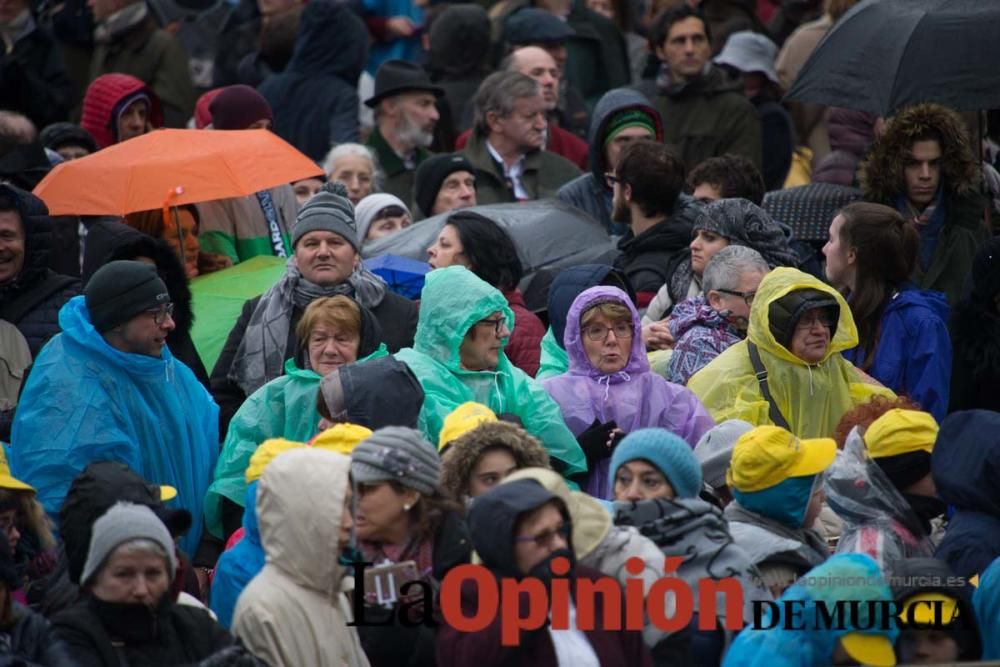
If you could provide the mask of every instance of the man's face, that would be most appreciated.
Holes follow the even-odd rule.
[[[124,0],[87,0],[87,6],[91,8],[94,19],[97,23],[101,23],[124,6]]]
[[[473,324],[464,337],[459,350],[461,367],[466,370],[475,371],[492,371],[497,367],[504,339],[509,338],[511,334],[506,317],[497,310],[488,317]]]
[[[20,216],[16,211],[0,211],[0,285],[4,285],[13,281],[20,273],[23,267],[25,255],[25,233]]]
[[[565,71],[565,64],[568,58],[568,54],[565,42],[550,42],[538,43],[537,46],[545,50],[555,61],[561,76]]]
[[[27,6],[26,0],[0,0],[0,25],[9,25]]]
[[[641,141],[652,141],[655,139],[654,135],[644,128],[640,127],[629,127],[620,132],[609,142],[605,146],[606,169],[613,171],[617,168],[618,162],[622,153],[626,147],[633,143]]]
[[[434,130],[439,117],[433,94],[424,92],[404,93],[390,100],[398,114],[397,134],[400,141],[415,147],[428,147],[432,143]]]
[[[671,74],[677,79],[690,80],[700,75],[711,54],[711,47],[707,38],[703,21],[696,17],[689,17],[672,24],[664,43],[655,48],[657,57],[666,64]]]
[[[175,323],[166,305],[160,307],[141,312],[124,324],[117,327],[106,334],[109,343],[118,350],[128,353],[139,354],[152,357],[161,357],[163,348],[166,344],[167,335],[175,328]]]
[[[541,507],[522,515],[517,522],[514,533],[517,540],[514,544],[514,556],[516,567],[521,574],[528,574],[534,568],[545,561],[557,550],[571,548],[565,532],[566,522],[555,501],[551,501]]]
[[[727,311],[729,314],[727,319],[738,328],[742,330],[747,330],[753,297],[741,296],[720,291],[712,290],[707,297],[711,307],[720,312]],[[755,270],[741,272],[738,283],[735,288],[731,288],[730,291],[739,292],[745,295],[755,295],[760,283],[764,276],[762,272]]]
[[[519,152],[525,153],[541,149],[544,143],[547,122],[545,112],[545,103],[543,95],[539,94],[532,97],[519,98],[515,100],[513,111],[506,117],[502,118],[492,113],[490,127],[493,132],[502,136],[509,142],[514,145]]]
[[[626,194],[627,186],[619,181],[615,180],[611,182],[613,190],[612,212],[611,215],[612,220],[625,224],[631,224],[631,212]]]
[[[914,142],[910,149],[904,168],[905,185],[907,198],[912,205],[921,211],[933,201],[940,184],[942,151],[939,142],[935,140],[924,140]]]
[[[534,79],[540,86],[545,103],[546,111],[551,111],[555,109],[558,103],[560,78],[560,70],[553,57],[543,49],[538,47],[525,47],[513,52],[514,64],[517,71]]]
[[[431,211],[428,215],[436,215],[453,210],[471,207],[476,205],[475,175],[465,170],[452,173],[445,179],[440,188]]]
[[[353,273],[358,261],[358,255],[353,246],[340,235],[330,231],[316,230],[303,235],[295,246],[294,253],[295,264],[306,280],[320,286],[329,287],[343,282]]]
[[[122,113],[118,122],[118,142],[123,142],[135,137],[140,136],[146,132],[148,111],[146,102],[142,100],[136,100],[129,105]]]
[[[86,147],[77,145],[67,144],[59,147],[56,151],[65,161],[70,161],[84,157],[85,157],[91,153]]]

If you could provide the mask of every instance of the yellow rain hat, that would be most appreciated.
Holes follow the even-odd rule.
[[[245,474],[247,485],[259,479],[270,462],[283,452],[298,448],[305,447],[305,443],[296,442],[281,438],[271,438],[260,444],[252,456]]]
[[[0,488],[18,491],[25,491],[36,492],[36,489],[12,476],[10,472],[10,468],[6,456],[6,450],[0,445]]]
[[[371,436],[374,432],[364,426],[347,423],[338,423],[322,432],[309,441],[309,445],[315,448],[322,449],[349,456],[357,444]]]
[[[866,431],[863,438],[870,456],[874,459],[921,451],[931,453],[939,431],[939,427],[933,416],[926,412],[900,409],[892,409],[873,422]]]
[[[439,436],[438,451],[443,451],[451,442],[485,422],[494,422],[498,421],[496,414],[488,407],[482,404],[474,402],[467,402],[460,405],[445,417]]]
[[[790,478],[817,475],[831,465],[835,458],[837,449],[835,441],[829,438],[799,439],[788,431],[776,426],[767,425],[757,427],[741,436],[735,444],[727,477],[727,485],[741,492],[755,492],[770,488]]]
[[[841,637],[841,644],[850,657],[859,664],[877,667],[895,667],[896,659],[892,643],[887,637],[880,635],[867,634],[860,632],[851,632]]]

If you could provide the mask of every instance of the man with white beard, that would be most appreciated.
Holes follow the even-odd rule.
[[[417,165],[432,154],[428,149],[432,142],[434,130],[439,117],[435,104],[436,98],[443,95],[443,90],[431,84],[428,74],[419,66],[402,60],[387,60],[376,71],[374,95],[364,103],[374,109],[375,127],[366,143],[376,153],[378,162],[385,174],[383,190],[407,202],[412,200],[414,175]]]

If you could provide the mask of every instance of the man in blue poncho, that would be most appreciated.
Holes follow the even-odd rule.
[[[188,367],[174,359],[166,345],[166,336],[174,327],[168,290],[152,266],[136,261],[112,261],[97,271],[86,286],[83,296],[72,298],[58,313],[61,330],[41,351],[26,383],[12,428],[11,471],[38,490],[38,496],[50,516],[57,513],[72,479],[91,462],[102,460],[122,461],[150,482],[176,487],[179,495],[174,504],[191,512],[194,521],[181,547],[193,554],[202,529],[202,503],[218,453],[218,407]]]

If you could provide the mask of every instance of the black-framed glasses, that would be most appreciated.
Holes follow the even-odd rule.
[[[623,183],[622,179],[611,172],[605,172],[604,177],[608,186],[613,188],[615,183]]]
[[[154,323],[158,326],[162,325],[168,316],[172,318],[174,310],[174,303],[168,303],[161,306],[145,311],[153,316]]]
[[[752,305],[756,295],[756,290],[753,290],[745,292],[720,288],[715,291],[729,295],[741,298],[743,299],[748,307]]]
[[[592,342],[597,342],[604,341],[607,337],[609,331],[614,332],[616,339],[631,339],[633,335],[633,323],[619,322],[610,327],[599,325],[593,325],[585,327],[583,331],[584,335]]]
[[[495,319],[485,319],[481,320],[476,323],[478,325],[484,326],[488,325],[494,328],[495,335],[500,336],[502,330],[507,327],[507,318],[503,316]]]
[[[534,542],[537,547],[542,549],[549,547],[557,536],[561,536],[568,544],[570,538],[571,530],[571,525],[568,523],[563,523],[557,528],[544,531],[535,535],[523,536],[514,536],[514,542]]]
[[[814,326],[818,324],[824,328],[831,329],[835,322],[835,318],[829,313],[819,309],[806,312],[798,321],[795,326],[795,330],[811,330]]]

